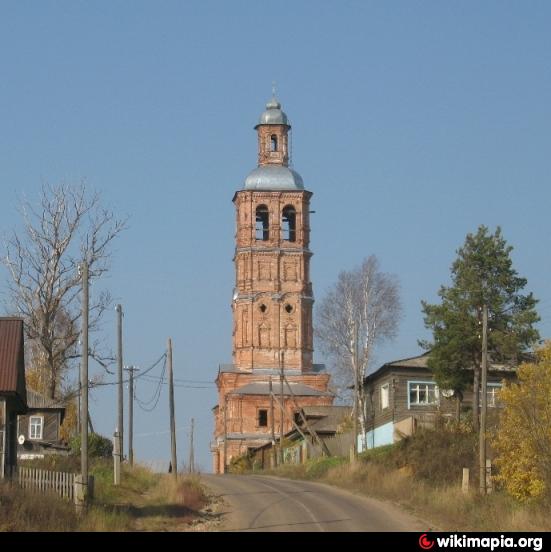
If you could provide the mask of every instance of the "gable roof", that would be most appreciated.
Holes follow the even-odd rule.
[[[302,408],[310,429],[320,433],[335,433],[344,421],[352,415],[352,406],[338,406],[306,406]],[[304,431],[308,431],[301,421],[299,424]]]
[[[18,318],[0,317],[0,393],[7,394],[14,394],[18,399],[23,410],[26,406],[26,391],[25,378],[23,320]]]
[[[428,364],[430,356],[430,350],[420,355],[385,363],[375,371],[369,374],[364,378],[364,382],[372,381],[378,376],[395,368],[418,369],[424,369],[430,371]],[[499,363],[495,362],[489,362],[488,367],[488,372],[511,373],[516,372],[516,366],[512,364]],[[465,370],[473,370],[473,366],[467,366]],[[526,354],[526,358],[529,359],[529,354]]]
[[[428,361],[430,356],[430,352],[426,352],[421,355],[398,360],[387,363],[383,366],[407,367],[408,368],[428,368]]]
[[[65,416],[66,405],[63,402],[56,399],[51,399],[43,394],[27,388],[27,408],[30,410],[51,410],[60,412],[60,423],[62,423]]]
[[[45,395],[31,389],[27,389],[27,404],[28,408],[37,409],[65,409],[66,407],[65,403],[57,399],[50,399]]]

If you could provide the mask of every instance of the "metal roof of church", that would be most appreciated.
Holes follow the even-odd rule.
[[[280,165],[263,165],[256,168],[245,178],[244,189],[263,190],[303,190],[304,186],[302,178],[296,171],[286,166]]]
[[[273,95],[272,98],[267,102],[266,106],[266,110],[260,115],[258,124],[255,127],[255,128],[260,125],[271,124],[282,124],[286,125],[290,127],[287,115],[282,111],[280,102]]]
[[[289,383],[284,384],[284,394],[293,394],[299,396],[331,396],[333,393],[320,391],[305,384],[291,382],[291,386],[289,390]],[[269,395],[269,382],[255,382],[243,386],[232,391],[231,394],[244,395]],[[280,385],[277,381],[273,386],[274,393],[277,395],[279,393]]]

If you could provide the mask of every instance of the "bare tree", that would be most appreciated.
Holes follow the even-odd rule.
[[[102,207],[100,195],[95,192],[88,192],[85,182],[75,185],[63,184],[42,186],[40,201],[35,208],[28,200],[21,200],[19,208],[25,226],[21,233],[14,231],[5,241],[5,253],[2,259],[10,274],[8,309],[24,319],[32,367],[42,373],[43,386],[50,398],[56,398],[61,391],[73,362],[79,357],[78,344],[80,328],[80,294],[81,284],[77,266],[85,259],[89,262],[90,281],[96,280],[109,269],[111,254],[110,245],[126,226],[126,220],[115,218],[114,214]],[[112,302],[108,292],[99,292],[90,302],[90,331],[97,330],[102,315]],[[90,353],[102,362],[97,340],[92,344]]]
[[[396,276],[380,271],[378,259],[372,255],[363,261],[359,267],[340,273],[336,282],[321,301],[316,314],[316,334],[320,341],[322,350],[332,361],[337,385],[344,391],[354,386],[358,406],[362,437],[365,443],[367,420],[366,398],[363,385],[375,347],[385,341],[395,337],[401,315],[401,303],[399,293],[399,284]]]

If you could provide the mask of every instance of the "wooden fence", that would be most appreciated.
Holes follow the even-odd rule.
[[[11,476],[12,482],[16,483],[24,489],[29,490],[43,494],[56,494],[72,501],[74,500],[74,492],[75,474],[71,473],[61,472],[19,466],[12,469]]]
[[[352,432],[339,434],[322,438],[329,450],[331,456],[335,456],[348,457],[350,453],[350,448],[354,443],[354,437]],[[317,458],[323,456],[323,452],[320,446],[316,443],[308,442],[308,450],[307,454],[308,458]]]

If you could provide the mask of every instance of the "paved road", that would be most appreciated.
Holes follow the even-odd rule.
[[[388,503],[356,495],[324,484],[278,478],[267,476],[203,475],[202,480],[211,491],[222,499],[222,530],[231,531],[296,531],[425,531],[429,529],[427,525]]]

